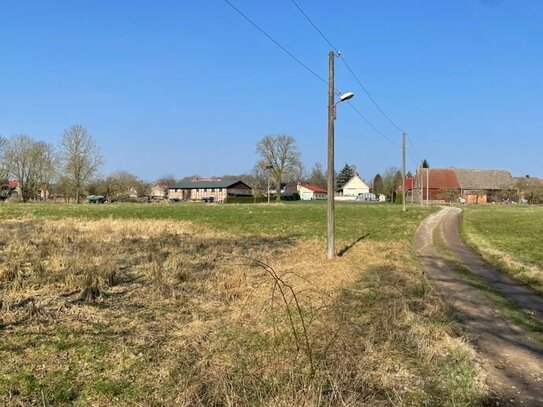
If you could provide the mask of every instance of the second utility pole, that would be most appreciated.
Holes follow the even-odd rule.
[[[406,159],[406,134],[404,131],[403,135],[402,152],[402,183],[403,181],[402,190],[402,196],[403,212],[407,211],[406,210]]]
[[[334,182],[334,130],[335,102],[334,69],[334,61],[335,55],[334,51],[329,51],[329,74],[328,105],[328,140],[327,185],[327,258],[332,260],[335,256],[335,212],[334,193],[335,189]]]

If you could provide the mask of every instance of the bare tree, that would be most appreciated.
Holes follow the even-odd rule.
[[[173,186],[178,182],[173,174],[168,174],[161,177],[155,181],[155,184],[160,185],[167,186],[165,187]]]
[[[39,141],[35,144],[36,152],[35,158],[36,160],[36,178],[37,186],[42,192],[43,197],[46,201],[49,196],[51,183],[58,173],[58,158],[54,146],[48,143]]]
[[[60,148],[60,153],[63,166],[63,170],[65,175],[72,185],[75,192],[76,203],[80,203],[80,195],[85,185],[104,163],[99,148],[94,139],[88,132],[86,128],[80,125],[74,125],[65,131],[62,138]]]
[[[285,135],[276,135],[278,136],[267,135],[257,144],[256,151],[260,155],[261,159],[256,166],[262,169],[269,169],[276,184],[277,198],[279,202],[281,198],[281,182],[284,180],[294,180],[302,175],[303,167],[300,158],[300,153],[296,145],[295,139],[291,136]]]
[[[321,164],[317,162],[317,163],[314,164],[308,177],[308,182],[313,185],[323,188],[327,188],[327,180],[326,175]]]
[[[5,154],[8,141],[7,139],[1,136],[0,137],[0,183],[7,180],[8,176],[8,167]]]
[[[39,155],[38,143],[33,139],[27,135],[16,135],[10,138],[5,147],[4,156],[8,174],[16,179],[18,183],[21,195],[20,197],[23,202],[27,202],[35,193],[37,185],[37,175]]]
[[[384,170],[382,177],[383,187],[383,193],[389,196],[391,202],[393,202],[396,191],[399,185],[401,185],[401,174],[397,167],[389,167]]]

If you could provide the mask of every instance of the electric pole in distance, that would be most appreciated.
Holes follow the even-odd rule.
[[[403,181],[402,188],[402,208],[404,213],[406,210],[406,134],[404,131],[403,135],[402,144],[402,183]]]

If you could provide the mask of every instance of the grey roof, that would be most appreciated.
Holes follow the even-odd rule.
[[[543,183],[540,178],[530,177],[515,177],[515,180],[517,184],[521,183],[527,186],[536,187],[543,185]]]
[[[179,189],[192,189],[215,188],[227,188],[237,183],[242,182],[241,180],[229,179],[231,180],[213,181],[196,181],[194,182],[190,181],[182,182],[178,183],[173,186],[169,186],[170,189],[174,188]]]
[[[491,190],[514,189],[515,181],[510,172],[505,170],[468,169],[458,169],[454,169],[461,189],[468,190]]]

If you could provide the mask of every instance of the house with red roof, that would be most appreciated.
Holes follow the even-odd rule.
[[[301,201],[310,201],[322,199],[326,199],[327,196],[326,189],[310,184],[306,182],[298,182],[296,185],[296,191],[300,196]]]

